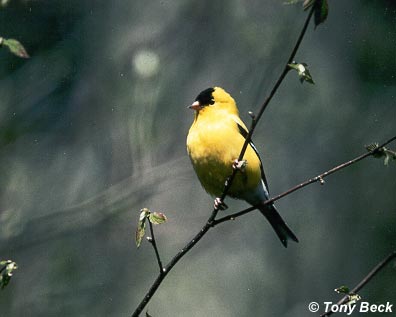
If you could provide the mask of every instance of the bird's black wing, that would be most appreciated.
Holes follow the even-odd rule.
[[[251,139],[249,143],[257,155],[260,161],[261,178],[263,179],[265,185],[268,192],[269,194],[269,188],[268,184],[264,171],[263,165],[259,154],[252,140]],[[248,132],[244,127],[237,123],[238,128],[241,135],[246,139],[248,135]]]

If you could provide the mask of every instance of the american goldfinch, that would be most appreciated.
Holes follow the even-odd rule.
[[[263,166],[256,148],[252,141],[248,146],[243,158],[244,165],[235,162],[239,155],[246,138],[248,130],[240,118],[237,106],[233,98],[223,89],[219,87],[213,87],[201,92],[189,108],[195,110],[195,117],[187,137],[187,150],[195,171],[202,185],[207,192],[215,197],[220,197],[223,191],[225,180],[238,165],[241,170],[237,173],[229,190],[228,195],[233,198],[241,199],[258,208],[272,226],[282,243],[286,248],[288,239],[298,242],[297,238],[278,213],[273,204],[260,206],[260,204],[269,198],[268,185],[264,173]]]

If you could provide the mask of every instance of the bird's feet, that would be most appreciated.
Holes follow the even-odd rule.
[[[225,210],[229,207],[218,197],[216,199],[215,197],[214,204],[214,209],[219,210]]]
[[[242,173],[244,172],[247,165],[247,161],[246,160],[242,160],[240,161],[237,159],[236,158],[233,162],[232,167],[234,170],[238,170],[242,172]]]

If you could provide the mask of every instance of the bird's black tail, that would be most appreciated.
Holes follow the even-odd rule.
[[[275,231],[284,246],[287,247],[288,238],[298,243],[298,239],[295,235],[287,225],[280,215],[276,209],[274,205],[266,205],[262,207],[259,207],[259,209],[269,222]]]

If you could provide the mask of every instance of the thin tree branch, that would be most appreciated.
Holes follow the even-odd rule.
[[[234,219],[250,212],[257,208],[253,206],[241,211],[221,218],[217,220],[215,218],[217,214],[217,210],[214,210],[206,223],[202,228],[189,243],[172,258],[170,262],[166,265],[158,276],[141,302],[131,317],[137,317],[143,310],[167,275],[174,266],[196,243],[198,243],[209,230],[211,228],[223,222]],[[281,194],[274,197],[263,203],[266,204],[270,204],[314,182],[323,181],[324,178],[363,159],[375,154],[379,152],[381,148],[395,140],[396,140],[396,135],[390,139],[374,149],[353,159],[348,161],[333,168],[290,189]],[[394,254],[391,258],[383,261],[360,283],[352,291],[356,292],[362,287],[384,266],[395,256]]]
[[[361,289],[378,273],[388,264],[394,259],[396,259],[396,250],[391,253],[374,267],[351,291],[351,293],[355,293],[355,294]],[[349,301],[348,294],[341,299],[341,300],[337,302],[337,305],[341,305],[344,304]],[[333,314],[333,311],[329,311],[321,315],[320,317],[329,316]]]
[[[157,246],[155,237],[153,227],[153,223],[152,225],[151,221],[148,221],[150,229],[151,235],[150,239],[147,240],[152,244],[152,245],[154,249],[157,261],[159,266],[160,274],[162,274],[164,270],[163,266],[159,253]]]
[[[211,216],[208,221],[205,225],[187,245],[173,257],[169,263],[165,266],[161,274],[159,274],[147,293],[131,317],[135,317],[139,316],[158,288],[166,276],[178,261],[202,238],[211,227],[211,223],[217,213],[217,212],[213,211]]]
[[[311,178],[304,182],[299,184],[288,190],[268,200],[263,203],[265,205],[270,204],[290,194],[311,184],[317,182],[324,183],[324,178],[332,174],[353,164],[358,162],[367,157],[373,155],[380,152],[383,147],[396,140],[396,135],[374,149],[363,154],[353,159],[343,163],[325,172],[320,174],[315,177]],[[219,219],[213,221],[212,225],[213,227],[223,222],[231,220],[246,214],[258,208],[253,206],[241,211],[223,217]]]
[[[178,253],[171,260],[164,268],[162,272],[158,276],[143,299],[137,307],[132,316],[133,317],[139,316],[158,288],[168,273],[174,266],[197,242],[201,240],[208,230],[212,228],[212,224],[216,217],[218,212],[218,208],[214,208],[211,215],[206,223],[194,238]],[[268,97],[265,100],[258,113],[257,117],[252,116],[252,125],[245,140],[245,142],[241,150],[238,160],[242,160],[248,145],[250,141],[256,126],[263,113],[285,77],[289,70],[289,66],[288,65],[294,58],[305,34],[314,11],[314,5],[308,15],[297,41],[287,62],[280,76],[276,82]],[[231,175],[227,178],[223,192],[220,198],[223,202],[231,186],[236,174],[237,170],[236,168]]]
[[[245,153],[248,145],[251,141],[252,136],[259,120],[281,84],[286,76],[290,69],[289,64],[293,61],[296,54],[306,32],[308,26],[313,14],[315,9],[315,5],[313,5],[309,12],[303,27],[300,33],[296,43],[289,58],[286,63],[282,72],[268,96],[265,100],[256,116],[252,115],[252,123],[247,135],[239,156],[238,161],[242,160]],[[225,183],[225,187],[222,194],[220,198],[223,202],[231,186],[236,174],[239,170],[234,169],[232,174],[228,177]]]

